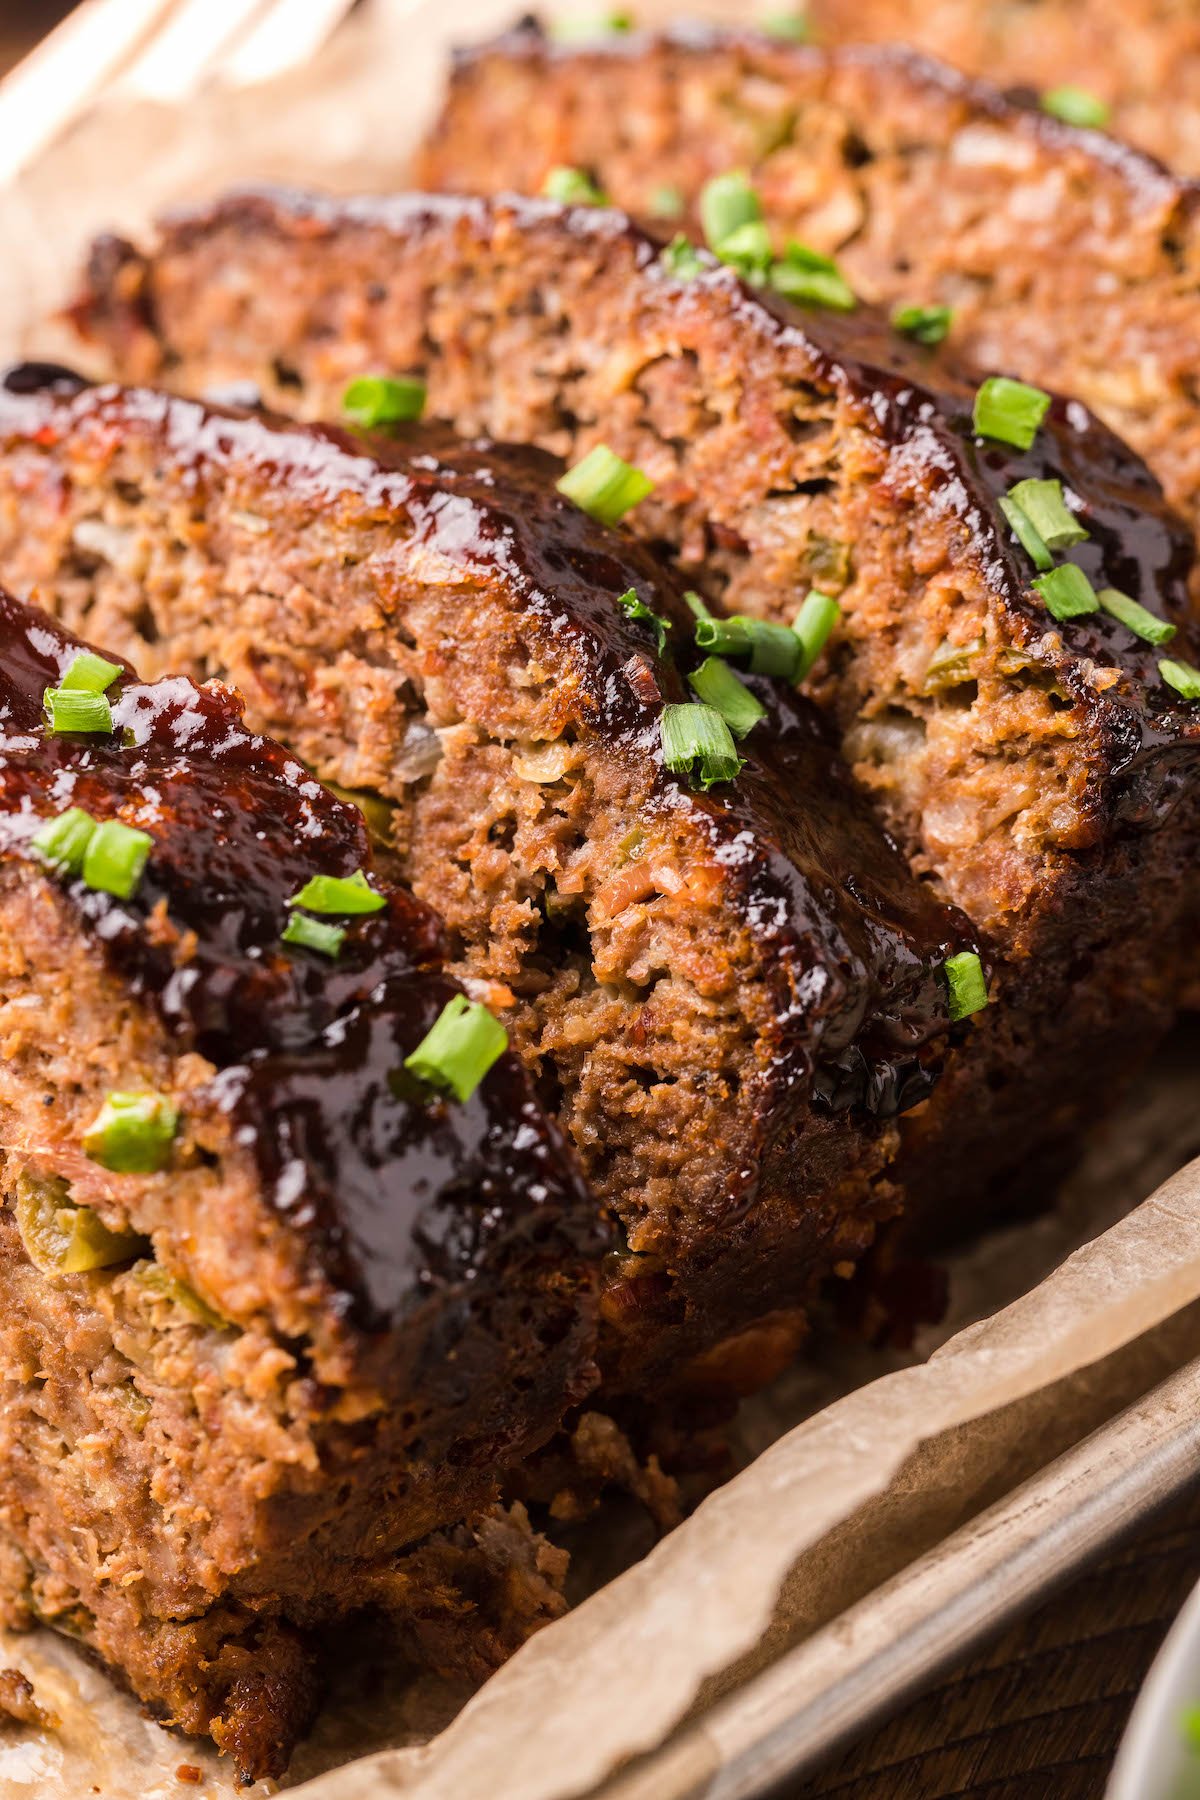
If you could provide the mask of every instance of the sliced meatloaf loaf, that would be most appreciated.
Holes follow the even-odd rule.
[[[708,179],[734,168],[749,171],[779,250],[793,238],[835,258],[861,297],[891,307],[950,307],[950,344],[975,368],[1001,370],[1084,400],[1144,457],[1194,527],[1200,524],[1200,400],[1194,374],[1200,331],[1200,190],[1095,131],[1077,129],[938,64],[893,47],[822,50],[747,32],[690,28],[659,36],[612,37],[582,48],[554,45],[529,28],[459,58],[443,116],[419,165],[421,185],[473,192],[539,192],[551,165],[580,165],[634,215],[655,216],[665,194],[682,210],[675,225],[700,235],[699,198]]]
[[[194,389],[247,380],[308,414],[330,414],[350,377],[375,368],[422,373],[432,413],[462,429],[533,441],[573,460],[601,441],[656,483],[627,522],[675,556],[691,582],[728,611],[790,622],[810,588],[839,597],[841,618],[812,683],[835,713],[847,756],[921,876],[985,930],[999,966],[998,1000],[916,1130],[934,1145],[950,1129],[954,1148],[917,1176],[956,1208],[1068,1154],[1076,1130],[1094,1118],[1095,1094],[1129,1068],[1172,1011],[1178,978],[1177,928],[1194,824],[1195,722],[1158,667],[1161,636],[1183,620],[1193,541],[1143,466],[1078,404],[999,389],[1033,414],[1027,450],[975,431],[973,389],[929,364],[871,315],[792,309],[747,286],[705,254],[663,249],[616,211],[532,201],[406,197],[336,201],[267,192],[238,196],[170,223],[148,257],[126,248],[95,315],[117,362]],[[1068,547],[1065,580],[1086,610],[1060,619],[1033,585],[1063,553],[1018,542],[999,503],[1023,480],[1071,513],[1050,535]],[[1093,597],[1119,590],[1156,615],[1131,630]],[[9,509],[27,548],[0,540],[3,556],[28,558],[32,514],[22,493]],[[982,1060],[989,1105],[971,1099]]]
[[[281,730],[304,761],[346,788],[364,791],[414,885],[446,921],[453,968],[501,1015],[624,1235],[603,1287],[605,1378],[644,1387],[715,1347],[778,1308],[795,1314],[816,1277],[853,1258],[897,1200],[884,1172],[896,1149],[896,1114],[927,1097],[946,1050],[951,1012],[944,961],[976,942],[968,923],[917,882],[851,785],[809,703],[765,678],[755,688],[763,714],[725,770],[672,771],[665,722],[695,720],[684,672],[696,667],[691,613],[650,553],[556,493],[552,458],[425,436],[393,446],[137,390],[91,389],[25,369],[0,392],[0,562],[70,622],[158,667],[235,680],[256,723]]]
[[[215,1737],[250,1774],[278,1773],[312,1703],[312,1675],[303,1629],[365,1605],[391,1603],[417,1629],[494,1582],[496,1601],[460,1647],[468,1668],[522,1631],[524,1533],[500,1520],[482,1525],[484,1553],[471,1564],[472,1533],[429,1537],[492,1506],[504,1466],[543,1443],[595,1381],[598,1273],[610,1241],[599,1209],[496,1022],[445,974],[438,920],[374,863],[363,815],[272,742],[249,732],[235,692],[175,675],[148,684],[25,605],[0,593],[0,1506],[0,1604],[8,1624],[38,1618],[81,1639],[166,1720]],[[447,1031],[472,1037],[467,1053],[437,1062]]]

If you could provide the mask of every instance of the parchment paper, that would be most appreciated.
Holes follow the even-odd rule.
[[[1200,1161],[1200,1109],[1196,1105],[1200,1031],[1179,1031],[1120,1111],[1101,1125],[1088,1161],[1051,1214],[990,1237],[951,1260],[951,1314],[904,1358],[846,1344],[828,1331],[802,1366],[745,1409],[739,1425],[746,1466],[663,1543],[535,1639],[473,1698],[440,1682],[351,1663],[285,1785],[312,1800],[399,1796],[418,1800],[565,1800],[594,1791],[632,1757],[655,1746],[787,1645],[833,1617],[1200,1351]],[[408,148],[435,106],[446,42],[494,30],[516,11],[510,0],[377,0],[347,26],[316,66],[267,88],[206,94],[184,113],[115,104],[90,116],[1,199],[0,354],[63,352],[62,339],[44,315],[65,297],[88,236],[101,227],[138,231],[159,207],[243,181],[282,178],[343,189],[395,186]],[[24,1668],[59,1725],[45,1732],[0,1728],[0,1796],[39,1800],[230,1795],[233,1781],[215,1754],[157,1728],[64,1640],[41,1633],[0,1641],[2,1660]]]

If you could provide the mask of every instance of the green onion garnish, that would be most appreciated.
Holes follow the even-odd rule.
[[[1172,659],[1161,659],[1157,665],[1162,679],[1185,699],[1190,701],[1200,699],[1200,669],[1186,662]]]
[[[1102,609],[1117,619],[1136,636],[1154,645],[1168,643],[1176,634],[1176,626],[1155,616],[1137,601],[1114,588],[1107,587],[1098,591],[1097,598]]]
[[[759,284],[766,279],[772,258],[772,247],[769,232],[764,221],[747,222],[713,248],[721,261],[736,269],[743,278]]]
[[[794,620],[793,631],[800,643],[802,654],[796,679],[802,679],[810,672],[841,614],[841,606],[833,597],[814,589],[809,592]]]
[[[680,188],[672,184],[662,184],[653,189],[648,200],[648,210],[651,217],[662,220],[674,220],[682,217],[686,209],[685,196]]]
[[[551,169],[545,178],[541,191],[543,197],[567,205],[602,206],[608,204],[608,195],[581,169],[560,165]]]
[[[1076,564],[1065,563],[1034,579],[1033,586],[1040,594],[1048,610],[1058,621],[1093,613],[1099,610],[1099,600],[1088,578]]]
[[[706,704],[666,704],[661,715],[661,738],[663,761],[666,768],[706,790],[718,783],[733,780],[743,766],[728,725],[716,708]]]
[[[735,738],[743,739],[766,714],[766,709],[724,660],[715,655],[705,659],[689,677],[689,683],[700,701],[720,714]]]
[[[638,596],[636,589],[631,588],[618,597],[616,603],[628,619],[644,621],[650,624],[655,633],[657,650],[661,653],[664,647],[667,633],[670,629],[670,622],[654,612]]]
[[[896,331],[925,346],[935,346],[943,342],[949,331],[953,318],[953,308],[943,305],[924,306],[912,304],[895,307],[891,315],[891,324]]]
[[[654,484],[642,471],[625,462],[604,444],[595,446],[583,459],[560,478],[556,485],[559,492],[601,523],[614,526],[652,491]]]
[[[633,19],[631,14],[622,11],[593,16],[559,18],[551,22],[550,34],[555,41],[566,43],[585,41],[608,35],[626,34],[633,30]]]
[[[129,899],[137,888],[153,845],[153,839],[148,833],[128,826],[117,820],[109,820],[97,825],[86,846],[82,868],[83,880],[89,889],[108,893],[122,899]]]
[[[700,219],[707,243],[719,253],[721,245],[746,225],[759,222],[764,218],[761,204],[755,191],[744,174],[731,172],[710,179],[702,189],[699,202]]]
[[[57,817],[44,823],[32,837],[31,844],[48,862],[77,876],[82,872],[86,850],[97,828],[97,821],[82,808],[73,807]]]
[[[178,1126],[178,1111],[162,1093],[145,1092],[112,1092],[106,1098],[98,1114],[83,1135],[82,1146],[88,1157],[110,1171],[122,1173],[152,1173],[160,1171],[167,1165]]]
[[[1031,559],[1038,570],[1047,571],[1053,568],[1054,562],[1052,554],[1030,520],[1017,503],[1008,496],[1000,496],[998,505],[1014,534]]]
[[[461,993],[448,1001],[434,1024],[411,1054],[405,1058],[404,1067],[418,1079],[438,1089],[449,1090],[461,1103],[469,1100],[484,1077],[507,1048],[508,1038],[504,1028],[482,1003],[470,1003]]]
[[[1066,507],[1062,482],[1056,479],[1026,479],[1015,484],[1008,496],[1023,512],[1049,550],[1059,552],[1087,539],[1090,534],[1075,514]]]
[[[813,28],[805,12],[796,10],[772,12],[763,15],[758,22],[760,30],[766,35],[786,41],[798,43],[807,43],[813,41]]]
[[[76,654],[60,681],[60,690],[75,690],[93,693],[103,693],[123,671],[122,667],[92,652],[85,651]]]
[[[853,311],[858,306],[857,297],[833,259],[799,243],[791,242],[782,258],[771,265],[768,279],[772,289],[790,301],[845,312]]]
[[[713,616],[701,596],[695,590],[686,590],[683,596],[685,602],[696,619],[709,619]]]
[[[1111,113],[1109,105],[1097,96],[1082,88],[1071,84],[1062,84],[1042,93],[1039,103],[1042,111],[1074,126],[1099,129],[1108,123]]]
[[[104,693],[59,687],[46,689],[42,697],[51,732],[57,734],[72,732],[110,734],[113,728],[110,704]]]
[[[1031,447],[1051,402],[1051,396],[1039,388],[1005,377],[990,377],[982,383],[975,396],[973,424],[976,434],[1027,450]]]
[[[281,942],[305,948],[333,959],[337,958],[347,934],[346,927],[331,924],[302,913],[292,913],[281,935]]]
[[[749,655],[751,672],[796,680],[803,650],[800,641],[790,627],[740,615],[727,618],[709,616],[698,618],[694,639],[698,647],[724,656]]]
[[[964,951],[948,958],[944,965],[949,991],[949,1014],[951,1021],[958,1021],[985,1008],[988,1004],[987,987],[980,957],[974,952]]]
[[[662,251],[660,260],[670,275],[681,281],[690,281],[703,273],[705,265],[695,247],[683,233],[679,233]]]
[[[370,887],[363,870],[357,870],[352,876],[345,878],[319,874],[310,877],[301,890],[287,901],[290,906],[301,906],[314,913],[346,916],[371,914],[381,910],[387,905],[386,897]]]
[[[352,423],[365,430],[385,430],[397,424],[420,420],[424,411],[427,395],[426,383],[418,377],[389,377],[368,375],[353,380],[345,389],[342,400],[342,411]]]

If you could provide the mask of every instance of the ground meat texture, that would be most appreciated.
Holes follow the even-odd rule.
[[[0,1376],[0,1604],[7,1624],[38,1618],[81,1639],[164,1718],[215,1737],[254,1775],[280,1772],[315,1695],[309,1628],[420,1588],[405,1552],[493,1507],[504,1467],[545,1442],[596,1381],[598,1275],[610,1241],[599,1207],[513,1053],[505,1053],[464,1103],[417,1088],[402,1063],[459,988],[445,975],[440,923],[373,858],[363,816],[276,745],[247,731],[235,693],[177,676],[146,684],[126,665],[111,665],[111,732],[51,734],[42,702],[84,647],[46,615],[0,594]],[[121,898],[38,852],[34,831],[70,807],[150,834],[149,858],[133,892]],[[293,897],[313,874],[345,878],[362,870],[386,904],[351,920],[337,960],[280,942]],[[163,1095],[178,1112],[175,1131],[148,1173],[115,1171],[86,1135],[110,1093]]]
[[[523,30],[459,59],[444,113],[418,166],[423,185],[473,192],[536,192],[556,162],[589,168],[618,204],[643,217],[653,217],[663,187],[677,190],[686,210],[669,228],[699,232],[695,204],[703,183],[715,173],[744,168],[758,189],[779,248],[794,238],[835,256],[858,294],[882,305],[946,304],[955,311],[948,349],[978,369],[1004,371],[1083,400],[1147,460],[1177,508],[1200,526],[1200,402],[1195,379],[1196,344],[1200,341],[1200,205],[1196,186],[1093,131],[1080,130],[901,48],[826,49],[785,44],[756,34],[691,28],[660,37],[629,36],[576,52]],[[1020,8],[1021,32],[1046,8]],[[933,7],[924,22],[936,33],[941,17]]]
[[[115,360],[193,389],[249,379],[293,409],[331,414],[348,378],[370,368],[424,373],[431,412],[459,428],[530,440],[573,459],[599,440],[646,471],[657,487],[627,523],[674,556],[689,582],[728,609],[790,620],[810,585],[839,595],[843,619],[815,671],[814,690],[834,711],[848,758],[920,875],[986,930],[999,969],[994,1004],[913,1132],[914,1178],[954,1215],[973,1219],[987,1191],[1038,1191],[1096,1115],[1096,1097],[1130,1070],[1170,1017],[1178,986],[1178,922],[1194,823],[1195,723],[1159,677],[1156,652],[1104,613],[1056,623],[1031,585],[1034,570],[997,509],[997,498],[1023,477],[1060,479],[1092,535],[1070,553],[1098,587],[1115,586],[1185,627],[1192,541],[1143,465],[1075,402],[1055,401],[1028,454],[972,437],[972,385],[921,358],[870,314],[801,313],[767,300],[706,258],[694,278],[678,278],[656,244],[617,212],[532,201],[405,197],[340,201],[262,192],[175,219],[144,258],[127,246],[96,310]],[[1195,656],[1184,628],[1172,648]]]

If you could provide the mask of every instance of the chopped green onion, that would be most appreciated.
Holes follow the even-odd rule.
[[[686,590],[683,596],[685,602],[696,619],[708,619],[713,616],[701,596],[693,590]]]
[[[609,35],[628,34],[633,28],[633,18],[630,13],[622,11],[592,16],[558,18],[551,23],[551,36],[555,41],[566,43],[585,41]]]
[[[951,1021],[961,1020],[985,1008],[988,1003],[987,986],[980,957],[974,952],[964,951],[948,958],[944,965],[949,991],[949,1014]]]
[[[702,189],[699,202],[700,219],[707,243],[715,250],[744,226],[761,221],[763,217],[762,207],[757,194],[744,174],[731,172],[710,179]]]
[[[425,409],[427,390],[425,380],[415,377],[362,376],[350,382],[343,394],[342,409],[349,420],[363,430],[386,430],[395,425],[420,420]]]
[[[680,188],[672,184],[662,184],[653,189],[648,200],[648,210],[651,217],[663,220],[674,220],[682,217],[686,209],[685,196]]]
[[[801,43],[812,42],[814,34],[811,22],[803,10],[781,10],[763,15],[758,22],[760,30],[766,35],[786,41]]]
[[[1109,121],[1111,110],[1107,103],[1087,90],[1073,84],[1062,84],[1042,93],[1039,103],[1042,111],[1071,125],[1088,128],[1103,128]]]
[[[616,525],[630,509],[638,504],[652,491],[654,484],[642,471],[625,462],[605,445],[598,444],[556,483],[558,491],[598,521],[607,525]]]
[[[695,247],[683,233],[679,233],[662,251],[660,260],[670,275],[681,281],[690,281],[704,272],[705,264]]]
[[[990,377],[981,384],[974,401],[974,430],[978,435],[1010,444],[1024,451],[1031,447],[1051,402],[1051,396],[1039,388],[1005,377]]]
[[[82,871],[87,848],[97,828],[97,821],[82,808],[74,807],[43,824],[31,839],[32,847],[50,863],[78,876]]]
[[[297,911],[291,915],[281,935],[281,942],[306,948],[333,959],[337,958],[347,934],[345,927],[330,924]]]
[[[1138,602],[1115,588],[1107,587],[1098,591],[1097,598],[1103,610],[1115,617],[1135,635],[1153,645],[1168,643],[1176,634],[1176,626],[1155,616]]]
[[[86,847],[82,868],[83,880],[89,889],[108,893],[122,899],[130,898],[138,886],[153,844],[153,839],[148,833],[128,826],[117,820],[109,820],[97,825]]]
[[[800,643],[802,653],[797,679],[801,679],[809,674],[841,614],[841,606],[833,597],[814,589],[810,591],[797,614],[792,628]]]
[[[507,1031],[482,1003],[471,1003],[460,993],[446,1003],[434,1024],[411,1054],[404,1059],[404,1067],[418,1079],[438,1089],[448,1089],[461,1103],[469,1100],[484,1077],[508,1046]]]
[[[738,271],[744,279],[759,283],[767,279],[772,257],[772,246],[769,231],[764,221],[748,221],[712,247],[720,260]]]
[[[1163,680],[1186,700],[1190,701],[1200,699],[1200,669],[1184,661],[1171,659],[1163,659],[1158,662],[1159,673]]]
[[[779,294],[790,301],[846,312],[854,311],[857,306],[857,297],[833,259],[799,243],[791,242],[782,258],[773,264],[769,274],[770,285]]]
[[[1075,514],[1066,507],[1062,482],[1056,479],[1026,479],[1015,484],[1008,496],[1023,512],[1050,551],[1059,552],[1087,539],[1090,534]]]
[[[301,906],[315,913],[347,916],[376,913],[387,905],[386,897],[373,889],[361,869],[348,878],[336,877],[318,874],[310,877],[301,890],[287,901],[290,906]]]
[[[1040,594],[1048,610],[1059,621],[1093,613],[1099,610],[1099,600],[1085,573],[1075,564],[1065,563],[1034,579],[1033,586]]]
[[[749,655],[751,672],[784,677],[795,681],[801,663],[802,649],[800,641],[790,627],[740,615],[725,619],[711,616],[698,618],[695,634],[696,646],[720,655]]]
[[[88,1157],[110,1171],[122,1173],[155,1173],[167,1166],[178,1127],[178,1111],[165,1095],[151,1091],[110,1093],[82,1139],[83,1149]]]
[[[75,690],[93,693],[103,693],[123,671],[122,665],[115,664],[92,652],[85,651],[76,654],[60,681],[60,690]]]
[[[661,653],[665,645],[666,636],[670,629],[670,622],[654,612],[638,596],[636,589],[631,588],[618,597],[616,603],[628,619],[645,621],[651,625],[655,633],[657,650]]]
[[[608,196],[584,171],[577,168],[560,165],[551,169],[544,180],[541,192],[543,197],[567,205],[579,205],[602,206],[608,204]]]
[[[715,655],[704,660],[689,677],[689,683],[700,701],[720,714],[735,738],[743,739],[766,714],[766,709],[724,660]]]
[[[1001,496],[998,501],[999,507],[1017,539],[1028,554],[1039,571],[1050,571],[1054,565],[1054,559],[1049,549],[1030,520],[1017,503],[1008,496]]]
[[[706,704],[666,704],[661,717],[661,738],[663,761],[666,768],[706,790],[718,783],[733,780],[743,766],[728,725],[716,708]]]
[[[110,734],[113,728],[110,704],[104,693],[58,687],[44,690],[43,700],[51,732],[58,734],[71,732]]]
[[[911,304],[896,307],[891,314],[891,324],[896,331],[927,347],[935,346],[943,342],[949,331],[953,318],[953,308],[945,305],[924,306]]]

